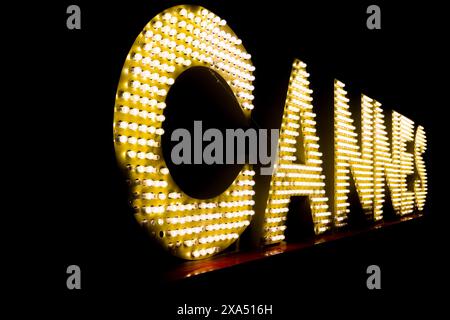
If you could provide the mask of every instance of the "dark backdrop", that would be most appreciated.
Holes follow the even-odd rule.
[[[37,174],[33,181],[35,211],[33,215],[32,237],[25,255],[28,261],[39,262],[39,297],[48,297],[46,301],[63,301],[75,309],[88,303],[107,311],[122,305],[112,303],[132,300],[131,310],[143,311],[149,319],[158,309],[170,318],[177,303],[273,303],[277,314],[298,313],[297,319],[306,308],[318,314],[329,311],[344,315],[356,306],[365,306],[370,313],[377,309],[383,312],[394,305],[400,310],[422,307],[434,311],[426,301],[431,298],[439,305],[439,287],[445,288],[448,250],[444,244],[446,224],[445,189],[447,142],[446,110],[447,60],[444,51],[448,36],[444,28],[444,10],[438,2],[414,3],[406,1],[391,3],[366,1],[330,3],[323,1],[149,1],[143,1],[38,3],[22,9],[38,18],[24,23],[26,30],[19,39],[19,43],[32,44],[28,56],[36,67],[37,99],[24,108],[40,124],[29,138],[45,138],[31,147],[36,156]],[[112,135],[113,110],[116,88],[125,57],[136,37],[150,19],[165,8],[182,3],[200,4],[224,18],[243,42],[256,68],[254,122],[262,127],[279,128],[292,60],[298,58],[307,63],[318,121],[318,127],[327,175],[327,184],[331,185],[332,147],[332,104],[333,78],[346,82],[352,98],[356,120],[360,92],[381,101],[386,114],[393,109],[425,127],[429,143],[426,158],[429,186],[425,218],[376,232],[226,270],[175,284],[167,284],[161,280],[161,271],[177,262],[154,249],[146,235],[137,225],[127,204],[126,186],[115,162]],[[365,286],[365,268],[371,264],[381,265],[383,290],[371,293]],[[82,291],[67,291],[65,268],[71,264],[79,264],[82,270]],[[82,31],[69,31],[65,26],[67,5],[79,4],[82,11]],[[382,14],[382,30],[366,29],[366,7],[372,3],[379,4]]]

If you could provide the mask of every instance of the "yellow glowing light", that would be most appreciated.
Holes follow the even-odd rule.
[[[114,118],[115,149],[119,163],[126,172],[131,182],[132,204],[136,211],[136,218],[159,242],[176,256],[186,259],[201,259],[221,251],[234,242],[248,225],[253,214],[253,179],[254,171],[246,164],[235,180],[223,194],[207,200],[200,200],[189,197],[176,185],[170,175],[162,155],[161,146],[162,124],[164,120],[165,97],[179,75],[189,68],[196,66],[208,67],[220,74],[229,84],[243,110],[246,117],[250,117],[253,106],[253,75],[254,67],[241,41],[227,25],[226,21],[200,6],[181,5],[170,8],[154,17],[137,37],[125,61],[117,91]]]
[[[241,107],[245,117],[250,118],[254,98],[253,93],[254,67],[241,41],[220,17],[199,6],[182,5],[168,9],[154,17],[137,37],[125,61],[117,91],[114,113],[114,140],[117,160],[129,179],[131,198],[137,220],[173,255],[186,259],[202,259],[222,251],[236,240],[249,224],[254,214],[254,171],[247,163],[228,189],[220,195],[210,199],[200,200],[187,196],[173,181],[161,151],[161,136],[165,133],[162,127],[166,97],[179,75],[189,68],[200,66],[210,68],[221,75],[229,85]],[[308,196],[316,235],[333,228],[346,226],[350,205],[348,201],[351,178],[353,177],[360,202],[366,214],[376,221],[382,219],[386,182],[395,212],[401,215],[423,210],[427,193],[427,175],[423,154],[428,146],[424,128],[419,125],[414,136],[414,122],[397,112],[392,112],[392,138],[390,144],[380,103],[364,95],[361,98],[361,138],[359,142],[344,83],[336,80],[334,84],[334,190],[333,216],[329,210],[322,167],[322,158],[316,127],[316,115],[313,111],[312,99],[305,62],[294,60],[280,130],[278,156],[271,182],[263,223],[263,243],[269,244],[283,241],[290,201],[292,196]],[[417,172],[413,185],[408,187],[408,176],[414,174],[414,164]],[[414,153],[409,153],[407,145],[414,141]]]
[[[408,214],[413,212],[415,203],[418,208],[423,207],[426,195],[426,171],[421,154],[425,151],[426,141],[423,130],[420,126],[416,135],[415,155],[407,152],[407,143],[413,140],[414,122],[402,115],[394,111],[392,115],[392,154],[380,103],[362,94],[361,107],[361,149],[358,144],[357,136],[349,108],[344,84],[336,79],[335,84],[335,189],[334,207],[335,226],[339,227],[347,225],[346,221],[349,211],[348,194],[350,185],[348,181],[350,173],[354,178],[356,189],[363,208],[368,215],[373,214],[373,219],[377,221],[383,218],[383,206],[385,194],[385,180],[390,192],[393,206],[397,214]],[[414,173],[413,163],[415,160],[419,178],[415,181],[414,192],[407,189],[407,176]]]
[[[418,126],[415,137],[414,154],[418,178],[414,181],[414,188],[416,203],[416,205],[419,211],[422,211],[424,207],[427,193],[427,175],[424,161],[422,155],[426,150],[427,146],[427,142],[424,128],[422,126]]]
[[[412,213],[414,209],[414,205],[415,195],[413,191],[409,191],[407,185],[407,176],[414,174],[414,155],[406,151],[407,149],[407,142],[414,141],[414,122],[402,115],[394,111],[393,113],[392,136],[392,163],[399,173],[398,178],[397,190],[399,189],[396,194],[398,199],[400,197],[400,212],[402,215]]]
[[[349,175],[353,175],[357,192],[363,209],[368,215],[372,214],[374,192],[373,183],[373,141],[372,137],[373,127],[373,116],[372,99],[366,96],[362,95],[361,102],[361,126],[362,130],[361,145],[359,148],[357,136],[349,108],[348,102],[347,93],[344,89],[345,85],[341,82],[335,79],[334,102],[334,134],[335,146],[334,153],[335,157],[334,174],[334,214],[336,227],[341,227],[346,225],[349,211],[349,204],[347,195],[350,191]]]
[[[284,233],[289,203],[292,196],[308,196],[316,232],[318,234],[330,229],[330,222],[329,218],[331,214],[328,207],[328,199],[325,195],[325,186],[321,163],[321,154],[318,150],[319,148],[314,119],[316,115],[313,111],[311,92],[308,79],[309,75],[306,71],[306,64],[296,59],[293,65],[280,131],[278,160],[273,173],[265,214],[263,237],[263,241],[267,244],[279,242],[285,239]],[[296,147],[298,136],[303,138],[303,152]],[[300,164],[297,160],[304,157],[304,163]]]
[[[391,197],[392,204],[394,209],[397,214],[407,214],[413,212],[415,195],[413,191],[408,191],[406,177],[413,173],[413,155],[406,152],[406,143],[413,140],[413,133],[414,123],[404,116],[396,112],[392,112],[392,153],[384,122],[384,117],[380,103],[374,102],[374,117],[376,125],[374,132],[375,149],[374,164],[374,175],[376,180],[374,193],[375,197],[374,205],[375,209],[375,214],[382,216],[382,210],[385,195],[384,182],[386,181]]]

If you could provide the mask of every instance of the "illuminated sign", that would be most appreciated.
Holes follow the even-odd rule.
[[[129,179],[131,199],[138,220],[158,242],[174,255],[186,259],[201,259],[220,252],[235,242],[250,223],[254,213],[254,171],[249,163],[245,165],[226,191],[213,198],[202,200],[190,197],[179,188],[172,178],[161,150],[161,137],[164,133],[163,128],[165,101],[168,92],[181,73],[190,68],[198,66],[210,68],[219,74],[228,84],[247,118],[251,117],[253,95],[254,67],[241,41],[222,18],[199,6],[182,5],[170,8],[154,17],[137,37],[126,59],[118,86],[114,116],[114,134],[116,155],[119,163]],[[420,125],[414,134],[414,122],[395,112],[392,116],[392,138],[390,144],[380,103],[364,95],[361,99],[361,147],[359,144],[343,83],[335,80],[334,126],[335,150],[333,206],[329,206],[325,190],[325,177],[323,173],[319,139],[316,133],[316,121],[305,63],[296,60],[293,64],[278,142],[278,156],[274,169],[264,216],[262,241],[267,244],[283,241],[289,203],[292,196],[308,196],[316,235],[346,225],[349,208],[348,196],[351,176],[353,177],[362,207],[376,221],[383,218],[384,184],[386,180],[395,211],[400,215],[411,213],[414,209],[423,210],[427,192],[426,168],[422,156],[426,149],[425,129]],[[407,185],[407,176],[414,174],[414,164],[418,173],[411,192]],[[409,141],[414,141],[413,154],[406,149]]]
[[[331,222],[328,204],[328,199],[325,195],[325,187],[321,156],[319,149],[319,139],[316,134],[315,124],[316,124],[311,95],[312,91],[309,87],[308,74],[306,70],[306,64],[300,61],[294,61],[282,121],[279,142],[279,156],[271,183],[264,224],[264,243],[281,242],[284,238],[285,222],[291,196],[308,196],[316,234],[324,232],[330,228]],[[295,163],[301,152],[295,147],[300,136],[303,143],[303,152],[304,164]]]

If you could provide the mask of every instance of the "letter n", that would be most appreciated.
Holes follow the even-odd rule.
[[[348,195],[350,192],[350,176],[353,176],[357,193],[363,210],[367,216],[372,216],[373,208],[373,131],[373,112],[372,99],[366,96],[362,95],[361,102],[361,148],[358,144],[358,140],[348,102],[347,93],[344,89],[345,84],[335,79],[334,96],[334,156],[335,160],[334,171],[334,223],[336,227],[341,227],[347,224],[350,204],[348,200]]]

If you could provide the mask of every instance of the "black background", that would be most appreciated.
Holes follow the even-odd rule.
[[[87,313],[93,307],[102,313],[122,308],[143,313],[147,319],[173,318],[178,304],[265,303],[274,305],[274,313],[284,319],[305,317],[302,312],[311,311],[318,317],[325,313],[344,315],[388,314],[394,310],[408,313],[419,308],[431,312],[437,311],[446,290],[448,250],[444,244],[447,215],[445,186],[447,137],[446,114],[447,58],[444,51],[448,36],[445,30],[444,10],[439,3],[383,2],[359,2],[329,3],[322,1],[148,1],[113,2],[63,1],[53,4],[42,2],[16,9],[34,18],[21,24],[24,30],[15,40],[18,46],[26,45],[25,55],[34,67],[31,77],[36,85],[24,97],[29,102],[19,110],[35,125],[27,136],[32,141],[27,149],[32,156],[36,174],[22,190],[34,190],[29,198],[32,208],[18,204],[18,215],[29,214],[19,235],[24,245],[16,248],[13,267],[20,271],[19,297],[28,292],[48,310],[62,306]],[[200,4],[223,18],[242,40],[256,68],[254,122],[261,127],[279,128],[292,61],[296,57],[307,63],[318,121],[326,172],[332,172],[332,102],[333,78],[347,83],[355,116],[358,120],[359,95],[363,93],[382,102],[386,113],[393,109],[424,126],[429,142],[426,158],[430,186],[427,201],[425,218],[366,235],[358,236],[295,253],[291,253],[174,284],[161,281],[161,271],[177,262],[154,249],[146,235],[137,225],[127,204],[126,186],[115,162],[112,133],[113,109],[117,85],[124,60],[137,35],[151,18],[166,8],[183,3]],[[78,264],[82,271],[82,291],[69,291],[66,287],[66,266]],[[382,271],[382,291],[369,291],[366,287],[366,266],[378,264]],[[66,7],[71,4],[79,4],[82,11],[82,30],[66,30]],[[366,7],[376,3],[381,7],[382,30],[366,29]],[[327,185],[332,183],[331,174],[327,173]]]

